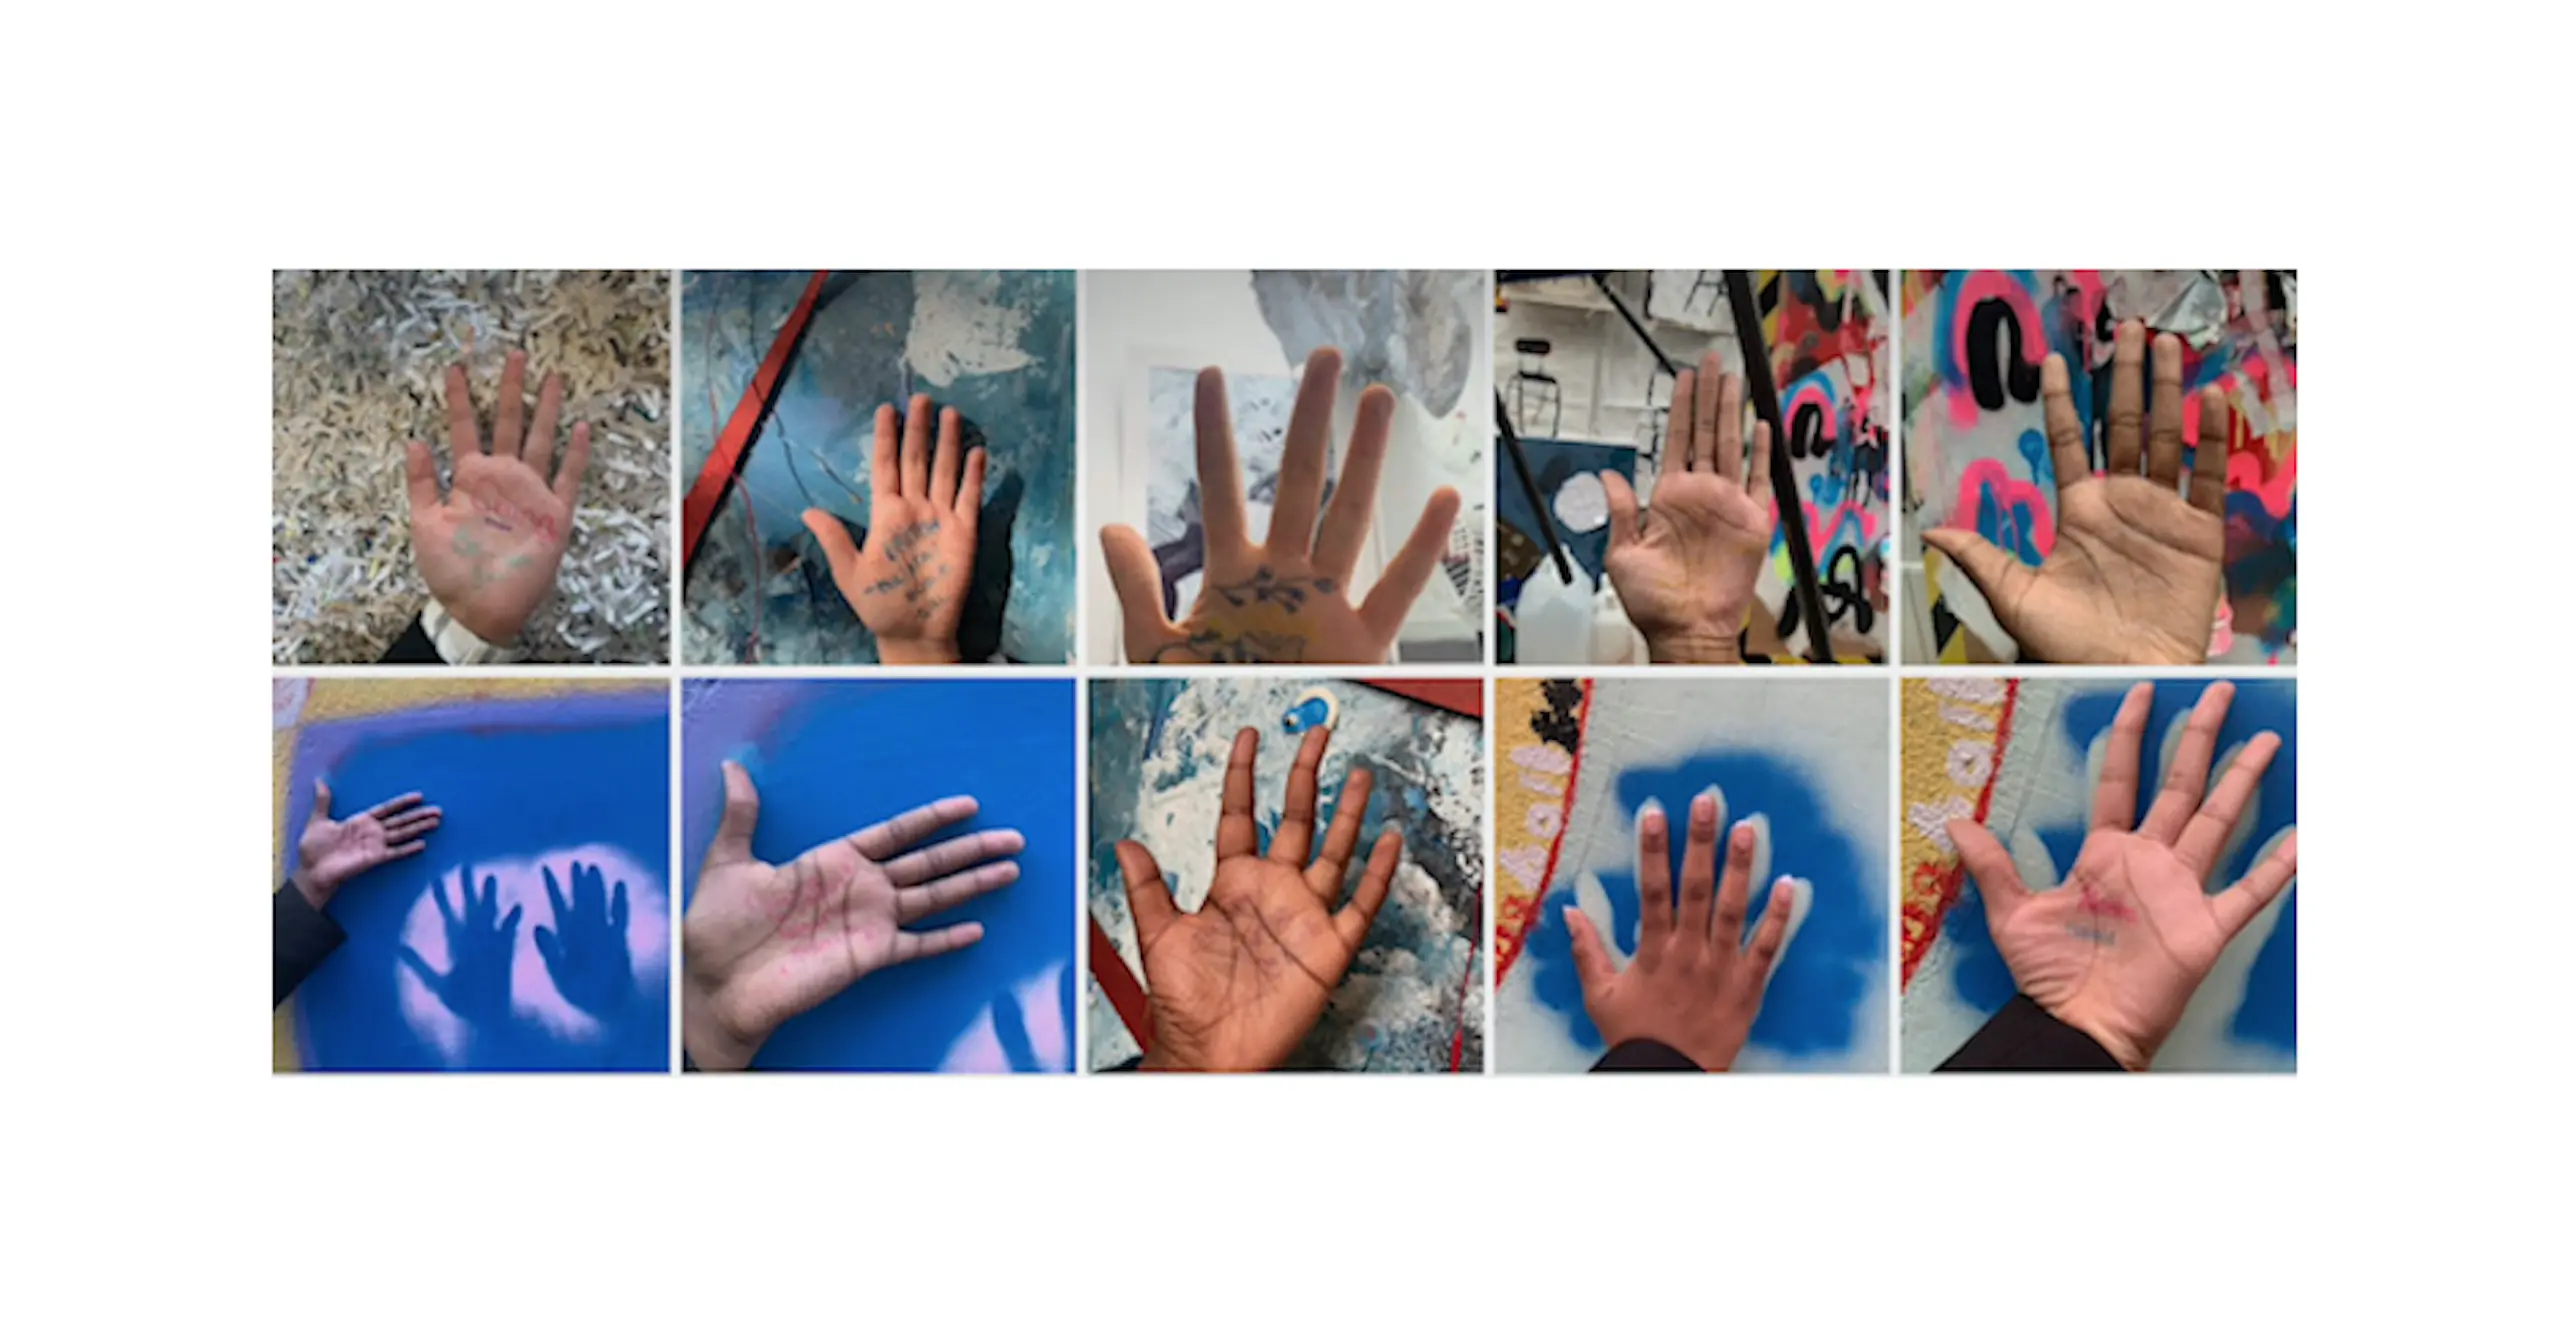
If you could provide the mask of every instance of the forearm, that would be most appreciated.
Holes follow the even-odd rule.
[[[1952,1056],[1938,1067],[1942,1071],[2126,1071],[2130,1066],[2099,1040],[2048,1011],[2022,994],[2003,1007]]]
[[[274,1005],[279,1005],[346,939],[343,929],[289,880],[273,894],[274,940]]]
[[[1611,1048],[1592,1068],[1591,1072],[1693,1072],[1708,1071],[1673,1046],[1657,1040],[1638,1038],[1621,1042]]]

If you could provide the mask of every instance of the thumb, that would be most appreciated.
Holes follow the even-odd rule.
[[[2025,901],[2028,893],[2008,852],[1986,828],[1970,819],[1950,819],[1945,826],[1966,870],[1982,896],[1989,918],[1996,923]]]
[[[1564,915],[1570,938],[1572,956],[1586,999],[1616,976],[1616,969],[1598,935],[1596,928],[1578,908],[1566,907]]]
[[[2013,556],[1977,533],[1955,528],[1937,528],[1922,533],[1923,542],[1950,557],[1981,592],[2004,625],[2012,624],[2023,566]]]
[[[310,817],[315,820],[324,820],[328,818],[332,796],[331,790],[325,780],[317,780],[315,784],[314,802]]]
[[[724,762],[725,802],[722,818],[706,858],[706,865],[720,865],[754,860],[752,842],[759,809],[759,797],[753,782],[743,767],[735,762]]]
[[[1639,538],[1640,513],[1632,485],[1614,470],[1603,470],[1601,475],[1610,517],[1608,540],[1609,547],[1615,549],[1623,543],[1631,544]]]
[[[1116,524],[1103,529],[1101,540],[1107,568],[1121,604],[1124,643],[1130,661],[1142,661],[1175,632],[1167,615],[1160,567],[1142,535],[1129,526]]]

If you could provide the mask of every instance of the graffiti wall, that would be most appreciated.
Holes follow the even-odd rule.
[[[1329,827],[1343,783],[1355,765],[1370,768],[1375,780],[1352,863],[1363,866],[1390,822],[1403,829],[1406,848],[1388,894],[1344,980],[1290,1066],[1351,1071],[1481,1070],[1485,1023],[1480,949],[1482,914],[1482,722],[1447,705],[1482,698],[1475,680],[1454,693],[1415,688],[1444,682],[1405,681],[1382,687],[1327,679],[1095,680],[1091,687],[1090,907],[1098,974],[1088,988],[1092,1068],[1111,1069],[1141,1054],[1100,973],[1116,966],[1140,986],[1145,974],[1113,845],[1126,837],[1149,847],[1179,908],[1197,911],[1212,885],[1224,770],[1236,731],[1249,725],[1259,730],[1255,815],[1266,846],[1281,818],[1288,770],[1301,736],[1319,721],[1333,730],[1319,773],[1318,826]],[[1432,694],[1432,702],[1390,688]]]
[[[445,811],[421,854],[388,862],[343,884],[327,908],[347,936],[277,1012],[276,1067],[315,1070],[664,1070],[669,1066],[670,928],[667,863],[667,691],[660,682],[578,686],[557,682],[280,679],[274,683],[279,883],[289,871],[318,780],[327,779],[342,815],[414,789]],[[494,893],[489,909],[471,910],[471,899]]]
[[[1501,680],[1495,689],[1497,1072],[1588,1070],[1606,1051],[1584,1008],[1563,913],[1568,904],[1582,910],[1622,958],[1637,947],[1636,818],[1649,800],[1673,812],[1673,882],[1689,854],[1679,830],[1692,797],[1711,789],[1721,792],[1733,823],[1754,820],[1757,847],[1749,919],[1757,923],[1777,875],[1794,875],[1810,884],[1797,901],[1788,940],[1736,1070],[1882,1070],[1887,1066],[1889,997],[1888,696],[1881,680],[1759,679],[1710,682],[1614,679]]]
[[[1950,525],[1975,530],[2033,566],[2053,549],[2057,511],[2053,468],[2039,393],[2039,366],[2048,353],[2060,353],[2071,369],[2075,406],[2091,439],[2107,411],[2116,323],[2135,318],[2185,341],[2185,444],[2194,446],[2200,395],[2207,386],[2222,387],[2234,411],[2225,512],[2225,598],[2217,613],[2209,657],[2230,663],[2289,663],[2296,659],[2296,283],[2291,271],[1923,270],[1903,275],[1901,355],[1910,531]],[[1914,541],[1904,555],[1902,574],[1914,616],[1906,627],[1905,649],[1917,659],[1953,662],[2014,660],[2015,647],[1960,570]]]
[[[782,865],[810,848],[945,796],[973,795],[979,814],[954,831],[1013,827],[1025,837],[1015,882],[930,919],[931,928],[975,920],[984,926],[983,939],[968,948],[879,970],[779,1028],[755,1057],[758,1068],[920,1072],[1064,1072],[1072,1067],[1076,1042],[1072,993],[1075,954],[1074,683],[1062,680],[696,680],[684,685],[683,852],[689,903],[723,808],[723,760],[744,765],[760,796],[753,850],[764,861]]]
[[[874,413],[885,403],[903,411],[916,392],[963,413],[963,446],[984,446],[987,462],[974,571],[959,635],[963,659],[1064,663],[1072,647],[1076,410],[1075,278],[1071,272],[985,271],[839,274],[826,288],[743,468],[684,575],[685,649],[687,661],[827,664],[877,661],[877,642],[853,614],[800,515],[813,506],[837,516],[861,542],[869,524]],[[682,295],[682,478],[690,486],[808,285],[809,272],[697,272],[685,274]]]
[[[1916,1072],[1937,1068],[2018,991],[1992,940],[1981,902],[1943,829],[1950,817],[1976,818],[2008,848],[2029,890],[2051,889],[2067,875],[2087,834],[2102,743],[2132,681],[1966,678],[1903,681],[1902,1067]],[[2296,898],[2290,889],[2236,938],[2198,990],[2154,1064],[2160,1069],[2291,1070],[2296,1056]],[[2204,888],[2216,893],[2247,873],[2296,823],[2296,714],[2294,681],[2241,680],[2217,743],[2215,776],[2254,734],[2271,730],[2284,741]],[[2138,809],[2148,813],[2190,712],[2210,682],[2200,679],[2158,679],[2146,732]]]

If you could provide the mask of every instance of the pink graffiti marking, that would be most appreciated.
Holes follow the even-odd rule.
[[[2128,924],[2137,922],[2139,917],[2134,908],[2121,900],[2096,894],[2086,883],[2079,886],[2078,905],[2083,911],[2098,917]]]
[[[2026,506],[2031,522],[2029,536],[2039,554],[2050,553],[2054,540],[2054,519],[2042,487],[2034,481],[2013,478],[1997,458],[1979,458],[1970,464],[1962,475],[1955,491],[1951,526],[1968,531],[1982,532],[1980,501],[1985,488],[2003,516],[2014,505]]]

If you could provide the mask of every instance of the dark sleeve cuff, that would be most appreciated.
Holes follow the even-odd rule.
[[[1996,1013],[1958,1052],[1939,1067],[1939,1071],[2126,1071],[2095,1039],[2056,1018],[2026,996],[2018,995]]]
[[[422,617],[415,617],[379,660],[383,663],[404,663],[445,664],[424,626]]]
[[[1702,1072],[1697,1064],[1672,1046],[1656,1040],[1640,1038],[1621,1043],[1610,1050],[1592,1068],[1591,1072]]]
[[[280,1005],[312,970],[346,939],[343,929],[324,912],[314,906],[288,881],[273,894],[274,938],[274,1003]]]

